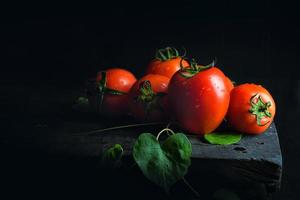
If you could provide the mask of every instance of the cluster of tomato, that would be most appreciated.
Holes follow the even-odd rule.
[[[270,125],[275,115],[275,104],[273,99],[269,92],[260,85],[252,84],[242,84],[234,86],[232,82],[220,69],[216,67],[214,62],[205,66],[197,64],[194,59],[190,60],[180,55],[175,48],[167,47],[168,48],[157,50],[156,57],[148,66],[145,75],[141,78],[138,81],[133,74],[125,69],[113,68],[98,73],[94,84],[89,88],[88,93],[89,101],[93,108],[105,115],[114,117],[131,114],[137,121],[159,121],[171,119],[176,120],[181,127],[190,133],[201,134],[206,134],[215,130],[225,119],[232,128],[243,133],[254,134],[259,134],[264,132]]]

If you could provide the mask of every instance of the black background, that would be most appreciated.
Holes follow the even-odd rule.
[[[186,1],[181,3],[157,2],[152,1],[135,3],[110,1],[88,6],[79,4],[53,5],[49,4],[3,5],[1,23],[1,47],[2,51],[0,80],[2,88],[8,87],[17,90],[22,87],[31,88],[46,88],[50,86],[58,90],[62,88],[68,88],[75,89],[81,87],[86,79],[92,76],[99,70],[111,67],[122,67],[132,70],[139,78],[143,73],[146,65],[152,58],[156,49],[168,46],[173,46],[178,48],[185,47],[188,52],[188,56],[196,58],[199,63],[206,64],[216,57],[218,61],[218,66],[233,80],[238,83],[251,82],[262,84],[272,93],[277,104],[277,113],[275,120],[278,130],[282,149],[284,166],[283,171],[282,189],[274,198],[279,199],[296,199],[299,186],[299,176],[297,170],[300,166],[299,159],[300,134],[297,126],[300,110],[300,79],[298,73],[299,36],[300,30],[297,11],[297,5],[289,2],[259,1],[251,1],[247,2],[229,0],[225,1],[194,2]],[[30,120],[22,110],[22,104],[27,101],[22,96],[18,101],[18,105],[11,110],[5,108],[1,118],[7,124],[12,124],[15,116],[22,120]],[[2,100],[11,100],[3,94]]]

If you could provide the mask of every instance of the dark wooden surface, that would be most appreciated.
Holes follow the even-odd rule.
[[[126,155],[130,156],[133,143],[139,134],[143,132],[150,132],[156,135],[165,125],[152,126],[111,131],[95,134],[89,134],[84,132],[103,128],[131,123],[130,119],[124,119],[123,121],[119,119],[114,120],[104,119],[92,113],[74,111],[71,107],[73,101],[80,93],[72,91],[64,91],[56,98],[52,95],[58,93],[53,89],[46,89],[38,91],[38,97],[34,99],[35,93],[33,93],[24,111],[30,111],[31,116],[13,127],[15,131],[8,134],[1,134],[1,151],[23,151],[28,150],[37,151],[44,155],[62,157],[72,157],[84,159],[100,159],[101,153],[106,149],[116,143],[122,144]],[[193,151],[192,155],[193,163],[188,176],[192,179],[203,176],[198,172],[212,174],[216,173],[221,174],[226,180],[244,185],[260,186],[265,192],[267,196],[280,188],[282,169],[282,157],[276,127],[273,122],[269,129],[263,134],[259,136],[244,136],[238,144],[224,146],[207,144],[201,137],[194,135],[187,135],[192,144]],[[22,96],[23,92],[27,90],[20,90],[18,95]],[[23,134],[24,127],[27,131],[26,135]],[[31,124],[28,125],[30,119]]]
[[[238,144],[222,146],[220,145],[212,145],[205,142],[198,136],[190,135],[188,137],[192,144],[192,158],[201,160],[204,159],[216,160],[221,163],[226,163],[226,168],[233,176],[242,177],[265,185],[268,192],[275,192],[280,188],[280,184],[282,169],[282,158],[277,134],[274,122],[270,127],[267,132],[259,136],[244,136]],[[69,133],[65,131],[71,127],[75,130],[80,130],[83,126],[88,127],[93,127],[93,124],[76,122],[72,123],[68,122],[59,131],[46,135],[41,135],[24,138],[23,137],[5,140],[5,144],[10,147],[18,145],[18,148],[36,148],[42,150],[51,155],[83,157],[100,157],[103,151],[117,143],[122,144],[125,151],[125,155],[131,155],[132,146],[137,137],[143,130],[136,130],[133,128],[125,130],[118,130],[101,133],[97,135],[91,135],[79,133]]]

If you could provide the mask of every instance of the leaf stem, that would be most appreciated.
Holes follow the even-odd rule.
[[[169,132],[170,132],[174,135],[175,134],[174,131],[168,128],[165,128],[161,130],[158,134],[156,138],[156,140],[158,140],[161,134],[166,131]]]
[[[158,125],[165,124],[165,122],[152,122],[148,123],[132,124],[127,125],[112,127],[101,129],[94,130],[92,131],[84,132],[76,134],[77,135],[82,135],[97,136],[99,132],[100,133],[101,133],[114,130],[126,128],[138,127],[145,126]]]
[[[194,194],[197,198],[200,198],[200,194],[193,188],[187,180],[183,177],[182,179],[183,181],[189,188]]]

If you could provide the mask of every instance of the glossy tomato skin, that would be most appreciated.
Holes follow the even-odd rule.
[[[166,94],[167,92],[168,86],[170,79],[167,77],[161,75],[155,74],[147,74],[136,82],[131,89],[131,90],[128,97],[129,105],[129,111],[132,116],[138,121],[142,122],[143,121],[158,121],[167,119],[169,115],[168,112],[167,95],[160,97],[158,102],[159,106],[162,109],[152,109],[147,113],[144,105],[136,100],[140,93],[139,89],[142,82],[146,81],[150,81],[153,92],[157,94],[158,93],[162,93]]]
[[[227,119],[230,125],[236,130],[244,133],[253,134],[260,134],[264,132],[270,125],[274,118],[276,110],[276,106],[273,98],[269,92],[265,88],[260,85],[245,83],[247,84],[242,84],[234,88],[231,93],[231,97],[230,104],[228,110]],[[270,117],[264,117],[260,123],[265,125],[258,126],[256,119],[256,115],[249,112],[252,106],[250,102],[251,97],[252,97],[256,94],[260,96],[263,102],[269,102],[272,104],[268,109],[272,116]]]
[[[100,113],[106,116],[113,117],[118,117],[123,115],[127,113],[127,109],[128,107],[127,102],[128,98],[128,94],[131,88],[136,81],[136,79],[134,75],[129,71],[124,69],[118,68],[112,68],[105,71],[106,73],[106,87],[110,89],[116,90],[121,92],[125,94],[117,95],[108,93],[104,93],[103,98],[102,104],[100,109]],[[100,103],[98,98],[97,100],[95,94],[93,94],[89,99],[92,103],[93,108],[94,108]],[[96,84],[98,84],[102,79],[102,74],[103,73],[99,72],[96,77]]]
[[[186,78],[181,75],[181,71],[178,71],[171,80],[169,86],[168,95],[171,108],[175,115],[180,126],[181,126],[188,131],[195,134],[206,134],[211,132],[217,128],[221,123],[226,113],[229,104],[230,94],[226,82],[226,78],[222,71],[216,67],[212,67],[203,71],[199,72],[191,78]]]
[[[146,73],[149,74],[159,74],[165,76],[169,78],[173,78],[172,77],[177,71],[181,69],[180,64],[182,58],[181,57],[177,57],[169,60],[163,61],[161,61],[157,59],[154,60],[148,65]],[[189,65],[187,61],[186,60],[182,60],[182,65],[183,67],[187,67]]]

